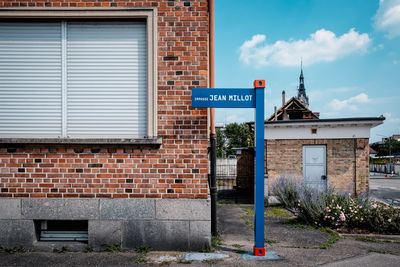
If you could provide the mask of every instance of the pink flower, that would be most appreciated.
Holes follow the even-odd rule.
[[[346,220],[346,217],[344,213],[342,211],[339,216],[339,220],[343,222]]]

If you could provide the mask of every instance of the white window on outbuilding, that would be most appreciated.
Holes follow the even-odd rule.
[[[155,73],[149,73],[149,65],[154,63],[149,61],[149,35],[148,21],[142,18],[131,20],[58,20],[18,22],[12,20],[0,22],[0,138],[126,138],[144,138],[155,135],[154,100],[154,92],[152,78]]]

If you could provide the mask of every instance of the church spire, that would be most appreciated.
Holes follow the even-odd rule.
[[[301,72],[299,77],[299,81],[298,92],[297,99],[301,102],[307,107],[309,106],[309,101],[305,91],[304,78],[302,66],[302,59],[301,61]]]

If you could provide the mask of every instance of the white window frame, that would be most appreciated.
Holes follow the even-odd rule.
[[[77,9],[63,8],[4,8],[0,10],[0,19],[26,20],[29,19],[79,19],[83,20],[88,19],[145,19],[146,23],[147,40],[147,82],[148,86],[147,91],[147,139],[157,138],[157,8],[81,8]],[[65,126],[62,130],[63,137],[65,132]],[[65,64],[65,59],[61,64]],[[65,108],[65,102],[62,107]],[[62,114],[66,114],[64,111]],[[64,137],[60,139],[66,139]],[[18,143],[17,138],[15,138]]]

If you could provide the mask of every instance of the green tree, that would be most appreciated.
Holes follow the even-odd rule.
[[[217,134],[216,139],[216,154],[217,158],[224,158],[226,155],[226,138],[222,130],[221,129],[217,129],[216,134]]]
[[[226,154],[227,156],[236,154],[235,153],[235,151],[231,148],[240,147],[253,147],[254,145],[254,135],[250,128],[248,124],[244,123],[239,124],[237,123],[230,123],[232,124],[228,124],[225,128],[224,134],[226,139]]]
[[[387,138],[384,144],[377,148],[379,152],[378,151],[378,156],[388,156],[389,154],[393,154],[392,155],[400,152],[400,142],[394,139],[391,139]]]

